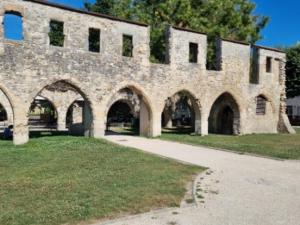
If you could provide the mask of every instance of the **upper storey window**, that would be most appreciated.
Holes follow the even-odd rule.
[[[89,51],[94,52],[100,52],[100,30],[98,29],[93,28],[89,28]]]
[[[62,47],[64,46],[64,23],[59,21],[51,20],[50,23],[50,29],[49,33],[50,45]]]
[[[198,44],[196,43],[189,43],[189,62],[192,63],[197,63],[198,61]]]
[[[4,15],[3,26],[4,24],[4,36],[6,39],[15,40],[23,40],[23,25],[22,16],[21,14],[17,12],[12,11],[10,12],[6,12]]]
[[[123,35],[123,44],[122,55],[128,57],[133,57],[133,37],[130,35]]]
[[[266,57],[266,71],[267,73],[271,73],[272,71],[272,57]]]

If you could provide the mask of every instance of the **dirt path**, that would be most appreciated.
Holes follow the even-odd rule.
[[[126,136],[107,136],[106,139],[116,143],[140,149],[144,151],[202,166],[209,167],[212,173],[204,174],[204,177],[200,184],[201,194],[204,197],[199,206],[169,209],[157,211],[103,223],[95,223],[99,225],[109,224],[114,225],[300,225],[300,161],[281,161],[270,159],[238,154],[182,144],[154,139]]]

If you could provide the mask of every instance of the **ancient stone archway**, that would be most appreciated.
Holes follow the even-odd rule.
[[[82,98],[82,122],[74,124],[69,128],[69,132],[72,134],[90,136],[92,135],[92,128],[93,118],[92,109],[89,101],[84,93],[76,86],[64,80],[60,80],[62,81],[57,81],[51,84],[44,87],[38,94],[38,96],[49,96],[50,99],[53,100],[53,104],[57,110],[58,116],[58,122],[61,121],[60,127],[61,128],[57,130],[66,130],[66,121],[67,111],[69,107],[75,99]]]
[[[232,135],[230,134],[234,134],[236,135],[240,133],[240,113],[238,105],[232,95],[228,93],[224,93],[216,99],[211,109],[209,117],[209,133],[223,134]]]
[[[190,128],[190,132],[201,134],[201,108],[199,100],[192,94],[188,91],[182,90],[173,95],[165,100],[165,105],[162,114],[162,127],[168,128],[183,127]]]
[[[28,122],[30,130],[31,131],[35,131],[40,130],[38,131],[45,130],[56,130],[57,128],[57,106],[52,102],[49,99],[42,97],[39,95],[31,103],[28,115]]]
[[[127,105],[130,109],[132,116],[137,120],[139,125],[138,126],[139,134],[142,136],[151,136],[152,128],[152,111],[149,103],[143,92],[135,87],[136,86],[127,86],[123,88],[122,88],[113,95],[108,104],[106,112],[106,118],[108,118],[112,108],[117,103],[122,103]],[[111,121],[106,120],[106,127],[107,129]],[[137,124],[133,122],[132,126],[136,125]],[[119,104],[120,107],[123,104]]]

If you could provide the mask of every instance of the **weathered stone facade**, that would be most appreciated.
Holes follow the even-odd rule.
[[[180,91],[186,91],[192,96],[195,115],[195,132],[204,135],[208,134],[210,112],[216,100],[223,94],[236,104],[238,113],[235,117],[234,125],[238,134],[261,133],[275,133],[282,130],[288,130],[292,132],[285,113],[285,99],[284,68],[285,54],[279,51],[258,46],[258,84],[249,83],[250,65],[250,45],[227,40],[220,40],[218,55],[221,71],[206,71],[206,58],[207,38],[205,34],[173,27],[169,27],[169,63],[162,65],[149,63],[149,27],[146,25],[95,14],[70,9],[40,1],[2,0],[0,4],[0,22],[2,22],[5,12],[17,12],[22,15],[24,40],[20,41],[5,40],[3,26],[0,27],[0,88],[9,100],[13,112],[14,132],[14,144],[22,144],[27,142],[29,135],[27,114],[31,102],[46,87],[59,81],[65,82],[74,88],[85,100],[86,106],[84,112],[85,126],[85,134],[95,137],[100,137],[104,135],[107,112],[117,97],[120,90],[127,88],[131,89],[139,98],[140,106],[140,134],[148,136],[157,136],[161,134],[161,116],[167,99]],[[50,20],[64,21],[64,47],[57,47],[49,45],[49,24]],[[92,53],[88,51],[88,34],[89,28],[97,28],[101,30],[100,53]],[[133,57],[122,57],[122,34],[133,35]],[[259,94],[265,96],[267,103],[265,115],[256,115],[256,98]],[[198,63],[189,63],[189,46],[190,42],[198,44]],[[265,73],[266,57],[272,57],[272,72]],[[43,97],[56,99],[53,93]],[[61,129],[65,121],[61,119]]]

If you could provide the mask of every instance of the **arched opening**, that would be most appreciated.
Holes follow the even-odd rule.
[[[55,106],[47,99],[43,97],[39,96],[37,96],[33,101],[30,106],[29,115],[29,127],[31,131],[51,130],[55,130],[57,126],[57,112]]]
[[[209,117],[209,133],[232,135],[232,134],[236,135],[240,133],[240,115],[239,108],[234,98],[228,93],[224,93],[215,101],[211,109]]]
[[[138,116],[134,113],[133,108],[134,108],[130,103],[123,100],[119,100],[112,105],[108,112],[107,117],[107,125],[106,130],[109,131],[118,132],[122,131],[131,134],[138,134],[139,130],[138,122],[139,120]]]
[[[148,103],[143,96],[142,93],[133,87],[127,87],[120,90],[115,94],[111,100],[107,111],[106,126],[106,134],[123,134],[134,135],[149,136],[151,129],[151,122],[152,114]]]
[[[23,21],[22,16],[19,12],[11,11],[7,11],[9,12],[5,12],[3,21],[4,31],[4,36],[6,39],[15,40],[23,40]]]
[[[172,96],[167,98],[161,117],[163,132],[186,133],[194,133],[199,134],[201,133],[200,124],[200,106],[199,102],[192,94],[187,91],[180,91]]]
[[[91,107],[89,102],[79,88],[78,88],[66,81],[62,80],[54,83],[43,88],[38,94],[31,105],[30,109],[29,118],[29,122],[30,126],[31,136],[35,136],[57,134],[79,135],[92,136],[92,123],[93,119]],[[44,116],[49,123],[45,123],[41,124],[40,118],[34,125],[32,117],[32,113],[33,109],[43,112],[47,112],[47,116]],[[53,103],[51,108],[49,102],[45,97],[41,97],[41,94],[45,94],[46,92]],[[75,96],[79,96],[79,98],[70,105],[70,98]],[[46,103],[41,104],[40,100],[47,101],[47,105]],[[48,107],[46,111],[42,108],[46,108],[44,106]],[[36,104],[37,99],[40,101]],[[43,126],[36,126],[37,124]]]
[[[66,128],[68,129],[69,133],[75,135],[79,135],[83,133],[84,115],[85,100],[82,98],[75,100],[69,107],[67,111],[66,118]]]

